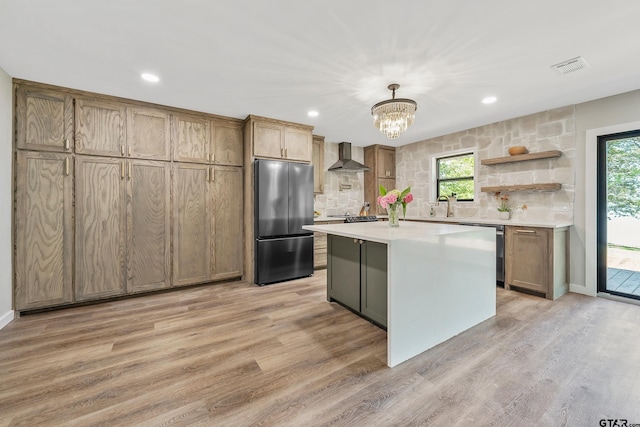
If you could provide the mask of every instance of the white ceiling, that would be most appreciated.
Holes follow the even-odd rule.
[[[107,0],[0,0],[0,67],[13,77],[239,118],[254,114],[313,125],[314,131],[332,142],[349,141],[358,146],[377,144],[399,145],[553,108],[595,99],[640,88],[640,0],[482,0],[322,0]],[[388,140],[372,126],[370,106],[391,96],[386,85],[396,82],[402,85],[396,96],[417,100],[416,123],[397,140]],[[590,67],[560,76],[549,66],[581,55]],[[156,85],[142,81],[139,76],[144,71],[156,73],[162,80]],[[498,102],[487,107],[479,102],[486,95],[498,96]],[[312,108],[321,114],[314,119],[306,115]]]

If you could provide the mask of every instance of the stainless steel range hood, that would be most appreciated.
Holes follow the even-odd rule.
[[[327,169],[330,171],[341,171],[350,172],[367,171],[371,169],[362,164],[356,161],[351,158],[351,143],[347,142],[340,142],[339,145],[339,160]]]

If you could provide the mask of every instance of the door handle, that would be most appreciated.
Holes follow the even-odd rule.
[[[130,161],[128,164],[128,179],[131,180],[132,169],[132,165]]]
[[[131,157],[131,151],[132,153],[131,147],[130,145],[128,148],[128,156]]]
[[[123,161],[121,164],[121,179],[124,179],[125,177],[125,164]]]
[[[68,176],[69,176],[70,172],[70,164],[68,156],[66,159],[65,157],[65,175]]]
[[[64,149],[69,151],[70,147],[69,139],[65,139],[64,145]]]
[[[518,229],[517,228],[516,233],[527,234],[536,234],[536,231],[532,230],[526,230]]]

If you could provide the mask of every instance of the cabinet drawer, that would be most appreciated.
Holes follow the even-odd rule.
[[[326,253],[327,245],[327,235],[323,233],[314,233],[314,250],[324,249]]]

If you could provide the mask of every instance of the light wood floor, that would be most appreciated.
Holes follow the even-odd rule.
[[[386,333],[325,299],[324,270],[312,278],[262,287],[241,283],[192,288],[96,305],[23,316],[0,331],[0,425],[101,426],[149,425],[282,426],[351,425],[358,426],[535,426],[598,426],[601,418],[625,418],[630,423],[640,423],[640,306],[570,294],[553,301],[498,288],[497,316],[392,369],[386,367]]]

